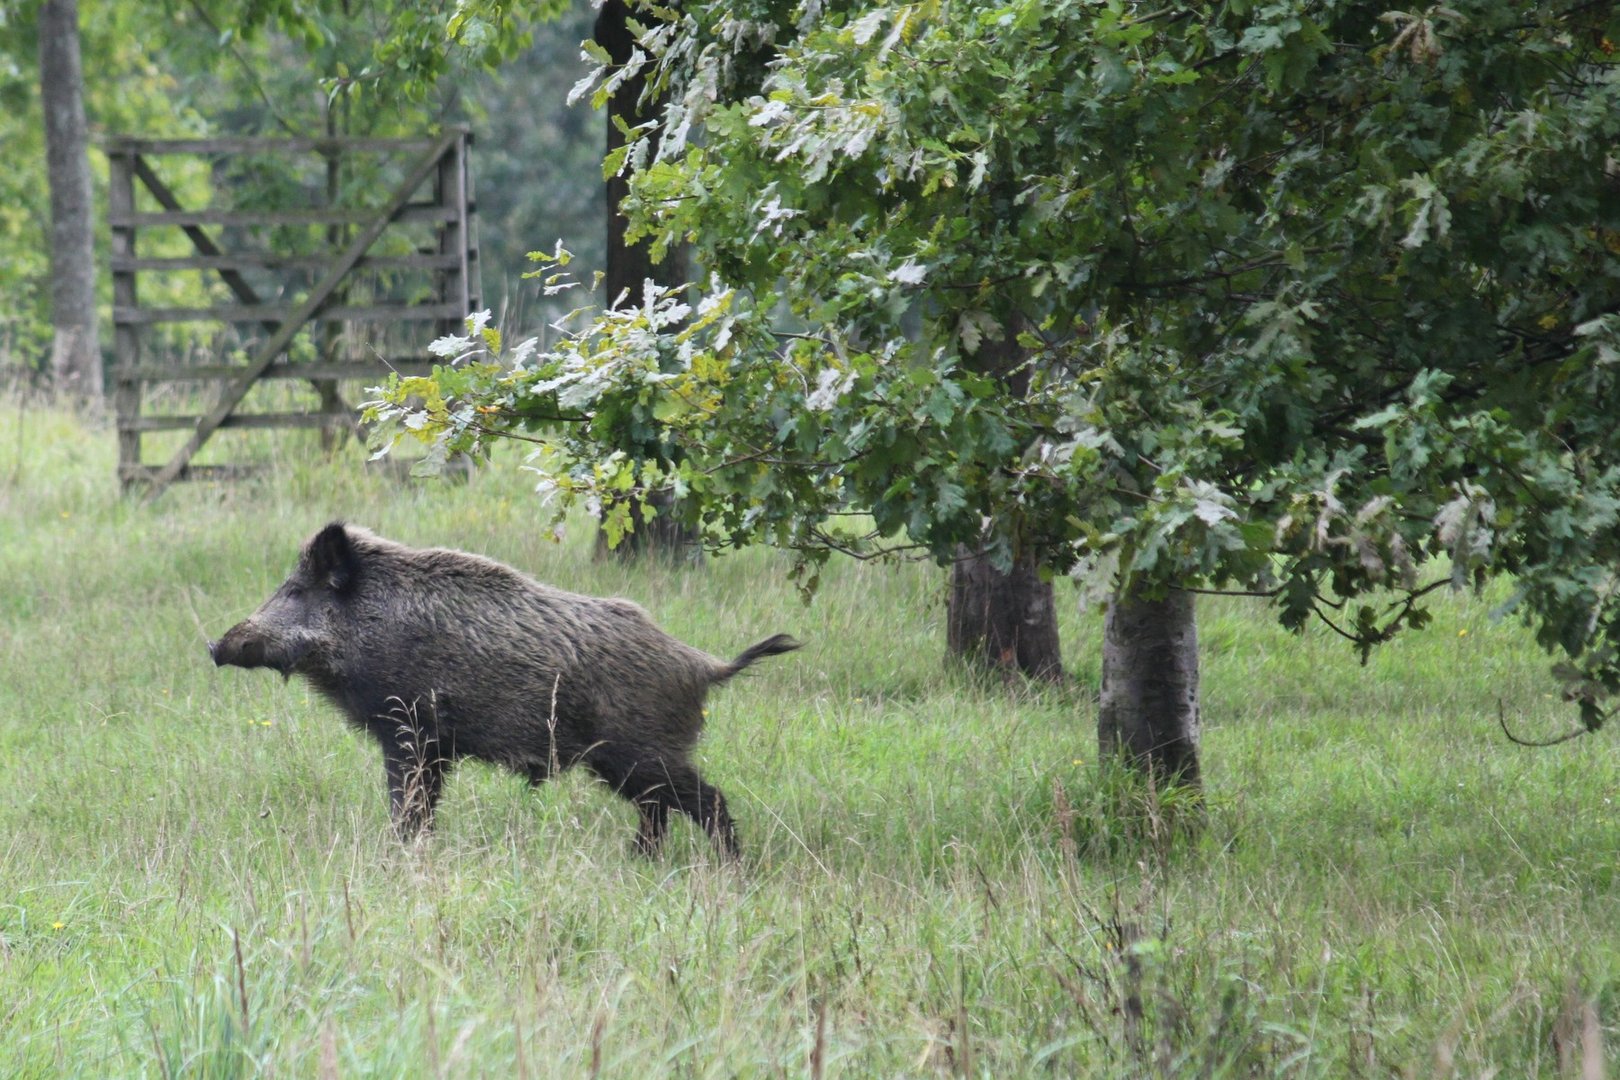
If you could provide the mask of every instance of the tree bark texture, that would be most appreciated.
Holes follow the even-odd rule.
[[[54,387],[85,399],[99,399],[103,393],[103,376],[96,313],[92,185],[88,152],[88,131],[83,99],[77,0],[43,0],[38,15],[39,60],[51,211],[51,296],[54,333],[50,369]]]
[[[947,617],[947,650],[953,655],[986,663],[993,668],[1020,672],[1031,677],[1057,681],[1063,674],[1052,582],[1041,580],[1036,563],[1028,559],[1016,560],[1008,572],[997,569],[987,557],[962,551],[953,565]]]
[[[623,536],[616,547],[608,547],[606,530],[598,530],[595,555],[600,559],[610,555],[627,559],[647,555],[655,555],[675,559],[683,558],[698,559],[702,552],[696,533],[670,516],[675,501],[669,492],[655,492],[646,499],[628,498],[632,530]],[[649,518],[649,508],[654,514]]]
[[[1147,773],[1156,786],[1199,786],[1200,778],[1198,753],[1200,732],[1197,637],[1193,594],[1173,589],[1163,600],[1146,600],[1116,593],[1106,612],[1098,732],[1103,759],[1118,757]]]
[[[685,253],[683,248],[671,248],[660,267],[654,268],[649,244],[634,245],[626,242],[626,220],[620,208],[630,189],[624,170],[606,180],[606,264],[603,271],[607,303],[614,304],[622,293],[628,292],[627,301],[640,304],[645,280],[650,278],[665,284],[678,284],[686,279]],[[624,146],[625,138],[615,120],[633,128],[658,114],[664,104],[662,100],[640,103],[647,81],[644,73],[639,73],[622,83],[608,101],[606,121],[606,153],[610,154]],[[628,9],[625,0],[605,0],[596,19],[594,37],[618,66],[627,63],[635,50],[635,40],[627,25]],[[657,151],[658,141],[655,134],[648,148],[649,154]]]
[[[672,248],[658,267],[653,266],[650,244],[632,244],[626,241],[627,222],[620,206],[630,191],[627,178],[621,171],[606,180],[606,240],[603,285],[608,305],[616,305],[623,294],[625,303],[641,304],[646,280],[651,279],[667,286],[686,281],[687,260],[685,247]],[[645,501],[629,499],[633,529],[616,548],[608,548],[605,533],[598,533],[596,552],[599,558],[611,553],[630,558],[650,550],[665,553],[698,552],[697,536],[669,516],[670,497],[656,495]],[[621,83],[607,104],[606,153],[611,154],[626,142],[616,120],[632,128],[659,113],[663,101],[640,102],[646,86],[646,76],[639,73]],[[635,40],[626,22],[629,12],[625,0],[604,0],[595,23],[594,36],[616,65],[627,64],[635,49]],[[658,143],[655,135],[647,151],[655,153]]]
[[[1056,681],[1063,677],[1059,636],[1052,583],[1040,580],[1038,559],[1028,551],[1018,556],[1008,572],[999,571],[988,558],[960,548],[953,564],[947,619],[947,645],[950,655],[981,661],[1005,671],[1015,670],[1034,678]],[[1017,339],[1019,325],[1015,319],[998,338],[986,340],[970,360],[975,370],[1000,380],[1009,395],[1020,400],[1028,395],[1031,373],[1028,353]]]

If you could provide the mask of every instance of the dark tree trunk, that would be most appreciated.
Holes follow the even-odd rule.
[[[675,500],[666,492],[658,492],[645,499],[633,498],[626,500],[630,510],[631,531],[622,536],[617,547],[608,547],[606,530],[598,529],[595,554],[599,559],[610,555],[625,558],[653,555],[675,559],[687,558],[696,560],[702,552],[696,533],[671,517],[670,512]],[[653,510],[653,516],[649,519],[646,512]]]
[[[1197,637],[1193,594],[1173,589],[1163,600],[1145,600],[1123,595],[1113,596],[1106,613],[1098,733],[1103,760],[1119,757],[1147,774],[1156,786],[1200,786],[1198,751],[1200,730]]]
[[[634,245],[626,241],[627,222],[620,208],[629,188],[626,175],[616,174],[606,180],[606,250],[603,283],[607,304],[615,305],[623,294],[625,304],[640,305],[646,280],[651,279],[665,285],[676,285],[686,281],[687,259],[684,247],[671,249],[655,269],[649,244]],[[605,533],[598,532],[597,555],[633,556],[654,551],[670,554],[698,551],[697,536],[668,516],[669,497],[652,496],[644,506],[641,500],[629,499],[633,531],[623,537],[617,547],[609,549]],[[611,154],[626,142],[616,120],[632,128],[657,114],[663,101],[641,102],[647,79],[641,73],[622,82],[607,105],[606,153]],[[625,0],[604,0],[595,23],[594,36],[616,65],[628,62],[636,45],[627,24],[628,8]],[[656,152],[657,142],[655,135],[648,153]]]
[[[99,399],[103,393],[103,377],[96,314],[92,187],[88,151],[88,132],[83,100],[77,0],[43,0],[38,13],[39,61],[51,210],[51,293],[54,336],[49,369],[56,388],[86,399]]]
[[[606,180],[606,251],[603,283],[608,304],[614,304],[625,291],[629,303],[640,304],[644,282],[649,278],[671,285],[684,280],[685,270],[682,251],[670,250],[662,265],[655,270],[648,245],[634,245],[626,242],[626,220],[619,207],[628,194],[627,174],[622,170]],[[639,74],[623,81],[608,101],[606,120],[606,153],[610,154],[624,146],[625,140],[616,120],[632,128],[659,113],[663,101],[640,102],[646,87],[646,76]],[[624,0],[604,0],[593,31],[597,43],[604,48],[617,66],[628,62],[636,46],[627,24],[628,8]],[[656,135],[648,149],[649,153],[657,151]]]
[[[947,633],[948,650],[951,655],[981,662],[1004,671],[1018,671],[1030,677],[1055,681],[1064,677],[1052,582],[1040,580],[1038,559],[1027,552],[1017,557],[1008,572],[999,571],[987,557],[961,549],[952,567]],[[1031,375],[1028,352],[1017,342],[1018,324],[1015,320],[999,338],[984,341],[970,361],[976,370],[1001,381],[1010,395],[1021,400],[1028,393]]]
[[[997,569],[987,557],[962,551],[952,568],[947,633],[949,651],[952,655],[983,662],[992,667],[1052,681],[1061,680],[1063,673],[1052,582],[1042,581],[1035,563],[1020,559],[1006,572]]]

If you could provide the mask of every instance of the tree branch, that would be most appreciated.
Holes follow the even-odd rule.
[[[1508,727],[1505,717],[1505,707],[1499,698],[1498,705],[1499,724],[1509,741],[1517,745],[1534,748],[1545,748],[1560,744],[1591,733],[1591,729],[1584,727],[1577,728],[1557,737],[1546,740],[1526,740],[1515,735]]]

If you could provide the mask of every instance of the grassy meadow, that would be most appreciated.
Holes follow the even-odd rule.
[[[516,455],[463,484],[407,484],[365,471],[353,445],[328,460],[301,434],[256,441],[274,476],[230,484],[181,484],[150,504],[117,496],[111,430],[11,398],[0,409],[0,1076],[775,1077],[1601,1077],[1620,1039],[1620,732],[1537,751],[1509,744],[1497,724],[1499,701],[1519,732],[1547,736],[1573,723],[1525,630],[1490,620],[1490,598],[1441,598],[1433,627],[1383,649],[1366,668],[1326,629],[1286,635],[1256,601],[1211,598],[1200,607],[1208,812],[1196,837],[1169,838],[1149,818],[1118,825],[1094,762],[1100,619],[1060,583],[1069,686],[1039,689],[980,680],[942,663],[944,576],[931,566],[833,564],[813,605],[802,605],[775,552],[748,551],[696,567],[593,562],[588,527],[546,540]],[[411,543],[456,546],[498,557],[566,589],[635,598],[672,634],[725,657],[778,630],[807,642],[714,694],[700,762],[731,802],[746,855],[740,869],[719,864],[698,831],[678,821],[660,858],[633,854],[634,812],[580,772],[537,791],[496,770],[466,764],[449,782],[432,839],[408,851],[391,838],[379,755],[297,680],[212,666],[203,647],[279,584],[305,535],[337,516]]]

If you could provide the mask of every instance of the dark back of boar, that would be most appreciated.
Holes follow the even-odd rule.
[[[657,848],[671,811],[684,812],[702,825],[728,855],[737,854],[734,827],[721,793],[700,778],[689,756],[701,732],[706,692],[760,658],[800,647],[786,634],[765,639],[728,663],[670,637],[631,601],[587,596],[554,589],[494,560],[454,550],[412,548],[336,522],[305,543],[296,570],[257,611],[209,647],[216,664],[273,669],[305,677],[382,747],[395,826],[407,838],[429,825],[447,773],[459,758],[472,757],[500,764],[538,784],[556,771],[584,763],[640,812],[639,844],[649,853]]]

